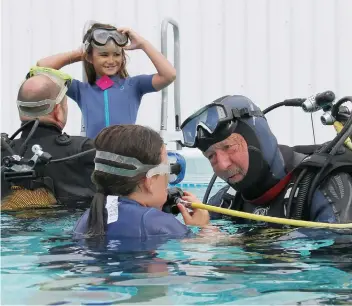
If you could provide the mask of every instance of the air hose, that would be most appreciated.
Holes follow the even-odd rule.
[[[57,163],[64,162],[70,160],[77,159],[75,158],[81,157],[87,154],[95,151],[97,149],[90,149],[85,151],[84,151],[70,156],[58,159],[51,160],[50,163]]]
[[[321,228],[329,228],[348,229],[352,229],[352,223],[341,224],[331,223],[317,222],[297,220],[284,218],[266,216],[249,213],[244,212],[236,210],[222,208],[201,203],[190,203],[182,200],[179,202],[183,204],[187,207],[195,209],[203,209],[212,212],[228,215],[234,217],[243,218],[258,221],[277,224],[293,226],[298,227]]]
[[[305,204],[310,185],[314,176],[314,172],[308,172],[304,177],[300,185],[299,191],[297,197],[296,208],[295,212],[294,219],[299,220],[303,219],[302,218],[304,205]],[[290,195],[294,196],[295,192],[292,190]],[[290,212],[288,212],[288,216],[290,216]]]
[[[23,156],[25,153],[27,149],[27,145],[29,141],[33,136],[35,132],[36,131],[39,124],[39,119],[35,120],[33,125],[27,137],[21,146],[19,150],[19,156]]]

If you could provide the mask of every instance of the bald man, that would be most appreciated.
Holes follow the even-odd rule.
[[[35,75],[27,79],[21,86],[18,93],[17,104],[22,125],[37,118],[39,119],[39,124],[34,133],[30,138],[24,148],[25,152],[20,155],[30,159],[33,155],[32,146],[38,144],[42,147],[43,151],[49,153],[53,159],[58,159],[67,157],[94,148],[93,141],[88,138],[79,136],[70,136],[62,132],[66,124],[68,111],[66,93],[67,89],[65,83],[49,73],[45,73]],[[40,177],[29,182],[30,188],[40,187],[44,183],[53,192],[58,204],[73,207],[83,207],[88,206],[94,194],[95,190],[90,178],[91,174],[94,169],[94,157],[95,153],[91,152],[73,160],[57,163],[50,163],[40,169]],[[18,154],[21,147],[29,135],[34,125],[34,121],[24,128],[19,139],[14,140],[11,144],[13,150]],[[2,146],[1,150],[2,156],[13,155]],[[6,194],[6,190],[2,192],[2,199]]]

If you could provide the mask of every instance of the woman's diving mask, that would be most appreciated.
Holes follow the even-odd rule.
[[[107,44],[107,43],[110,39],[114,41],[115,42],[117,46],[122,47],[128,44],[128,35],[120,33],[115,29],[100,27],[102,28],[97,28],[93,30],[90,34],[88,34],[83,43],[84,45],[84,50],[87,51],[89,45],[92,44],[92,46],[98,48]]]
[[[184,158],[180,154],[172,152],[168,152],[168,162],[157,165],[146,165],[140,162],[138,159],[104,151],[97,150],[96,155],[94,160],[95,164],[95,170],[114,175],[130,177],[134,177],[141,173],[146,173],[146,177],[150,178],[156,175],[167,175],[169,179],[169,184],[176,184],[183,180],[185,173],[186,164]]]
[[[37,101],[23,101],[17,100],[17,104],[19,112],[21,116],[32,117],[37,117],[46,115],[51,113],[56,105],[62,102],[65,96],[67,91],[70,86],[72,81],[72,77],[67,74],[57,70],[49,68],[43,67],[33,66],[30,70],[21,86],[30,78],[34,76],[42,75],[48,77],[52,82],[56,84],[57,88],[57,94],[55,99],[45,99]]]

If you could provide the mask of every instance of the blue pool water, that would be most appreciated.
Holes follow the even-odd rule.
[[[180,241],[171,240],[160,246],[154,251],[117,253],[113,243],[102,249],[99,245],[80,246],[70,239],[73,225],[82,212],[55,211],[57,212],[35,215],[17,213],[13,215],[2,214],[1,259],[1,305],[99,305],[122,304],[149,305],[211,305],[218,304],[241,305],[263,305],[352,304],[352,239],[350,235],[340,233],[312,231],[311,238],[294,238],[288,230],[277,230],[260,227],[236,227],[228,221],[220,221],[213,223],[226,234],[221,238],[212,236]],[[187,186],[187,189],[202,198],[206,188],[199,186]]]

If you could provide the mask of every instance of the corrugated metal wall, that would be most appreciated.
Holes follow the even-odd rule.
[[[302,97],[328,89],[335,91],[338,97],[351,94],[352,48],[351,32],[352,26],[352,1],[346,0],[117,0],[95,1],[91,0],[2,0],[2,55],[1,130],[10,133],[17,129],[19,123],[15,102],[18,88],[30,66],[35,64],[38,59],[52,54],[71,50],[79,47],[84,23],[90,19],[130,26],[160,49],[160,24],[165,17],[172,17],[180,24],[181,72],[178,76],[181,81],[181,97],[182,119],[201,106],[225,94],[246,94],[263,108],[287,98]],[[268,119],[280,142],[287,144],[309,144],[313,140],[310,117],[299,109],[281,108],[268,115]],[[160,92],[147,95],[143,98],[137,122],[159,129],[161,96]],[[147,56],[141,51],[130,51],[128,69],[130,74],[151,73],[155,71]],[[66,132],[77,135],[80,131],[80,110],[71,100]],[[317,142],[329,140],[335,133],[331,127],[323,127],[320,123],[320,112],[313,115]],[[78,79],[82,78],[82,66],[78,63],[62,69]],[[168,33],[169,60],[173,61],[172,31],[171,26]],[[173,127],[173,108],[169,106],[169,128]],[[169,87],[169,103],[173,104],[173,86]]]

